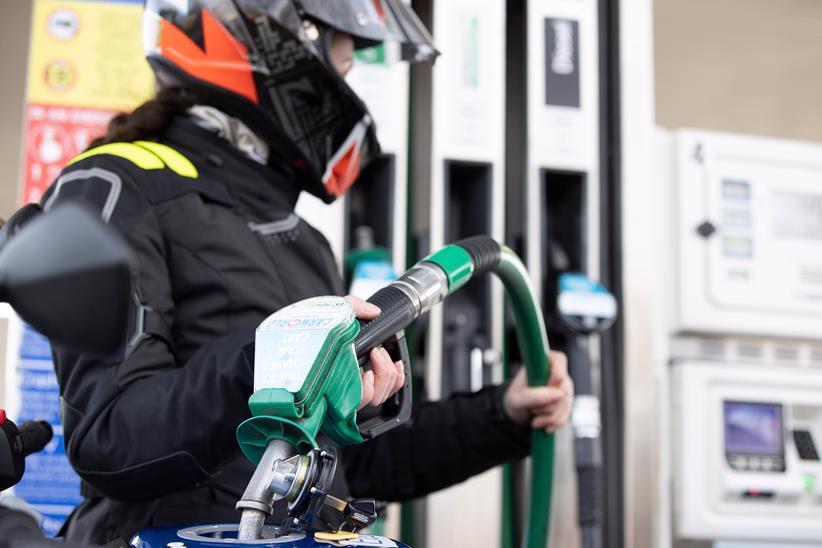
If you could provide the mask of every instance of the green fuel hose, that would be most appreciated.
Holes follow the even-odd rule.
[[[474,237],[445,247],[422,261],[437,263],[445,272],[449,281],[449,294],[465,284],[471,278],[485,271],[493,271],[503,284],[514,315],[518,342],[525,364],[529,386],[544,386],[550,377],[549,345],[542,313],[523,263],[511,249],[487,237]],[[530,492],[531,500],[529,506],[527,524],[522,546],[526,548],[545,548],[547,544],[551,507],[555,444],[554,435],[538,429],[532,432],[531,443],[532,468]]]
[[[503,245],[500,262],[495,271],[505,287],[515,318],[516,330],[521,352],[524,358],[529,385],[534,386],[544,385],[550,376],[549,346],[542,313],[536,300],[523,264],[513,251]],[[523,546],[527,548],[546,548],[550,521],[555,447],[554,435],[541,430],[534,430],[531,435],[532,474],[531,479],[531,503],[528,508],[527,528],[523,540]]]

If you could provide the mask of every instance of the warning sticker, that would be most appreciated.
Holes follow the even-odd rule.
[[[115,111],[90,108],[29,104],[26,115],[26,136],[23,181],[22,203],[39,202],[46,188],[53,182],[67,162],[85,150],[93,139],[104,133],[109,120]]]
[[[344,298],[332,296],[310,298],[289,306],[269,316],[258,328],[256,333],[254,386],[255,390],[267,388],[282,388],[294,393],[300,390],[317,357],[326,345],[330,332],[341,323],[354,321],[354,307]]]
[[[28,97],[29,102],[117,110],[129,110],[152,95],[154,87],[154,77],[145,59],[141,43],[141,5],[123,2],[95,2],[40,0],[34,4],[32,37],[29,62]]]

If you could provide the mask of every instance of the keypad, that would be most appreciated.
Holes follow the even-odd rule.
[[[746,455],[732,454],[727,456],[728,463],[732,469],[740,471],[763,472],[785,472],[785,465],[783,457],[776,457],[756,455]]]

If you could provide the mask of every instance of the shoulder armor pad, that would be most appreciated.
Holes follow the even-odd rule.
[[[107,143],[87,151],[72,159],[44,197],[44,208],[49,209],[59,201],[81,199],[96,207],[106,222],[115,217],[125,226],[137,219],[141,211],[150,204],[157,204],[191,192],[207,196],[210,200],[234,206],[233,198],[223,186],[206,177],[202,177],[193,163],[180,152],[167,145],[148,141]],[[122,199],[126,192],[130,197]]]
[[[87,169],[77,169],[61,175],[54,183],[51,192],[47,196],[43,207],[44,211],[49,211],[58,199],[62,200],[81,199],[100,212],[102,218],[105,222],[109,222],[123,189],[123,184],[120,175],[116,172],[98,167]],[[83,184],[66,187],[67,184],[76,181]]]
[[[133,143],[120,142],[101,145],[85,152],[72,159],[67,165],[68,166],[87,158],[93,156],[106,154],[123,158],[131,162],[143,170],[156,170],[166,168],[183,177],[194,179],[198,177],[197,169],[184,155],[170,147],[159,143],[146,141],[137,141]]]

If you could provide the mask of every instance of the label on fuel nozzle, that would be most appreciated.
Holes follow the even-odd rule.
[[[324,296],[307,299],[288,306],[271,315],[258,326],[256,333],[254,376],[254,391],[269,388],[281,388],[293,393],[298,392],[305,382],[317,357],[333,342],[328,339],[332,331],[341,324],[355,321],[353,306],[342,297]]]

